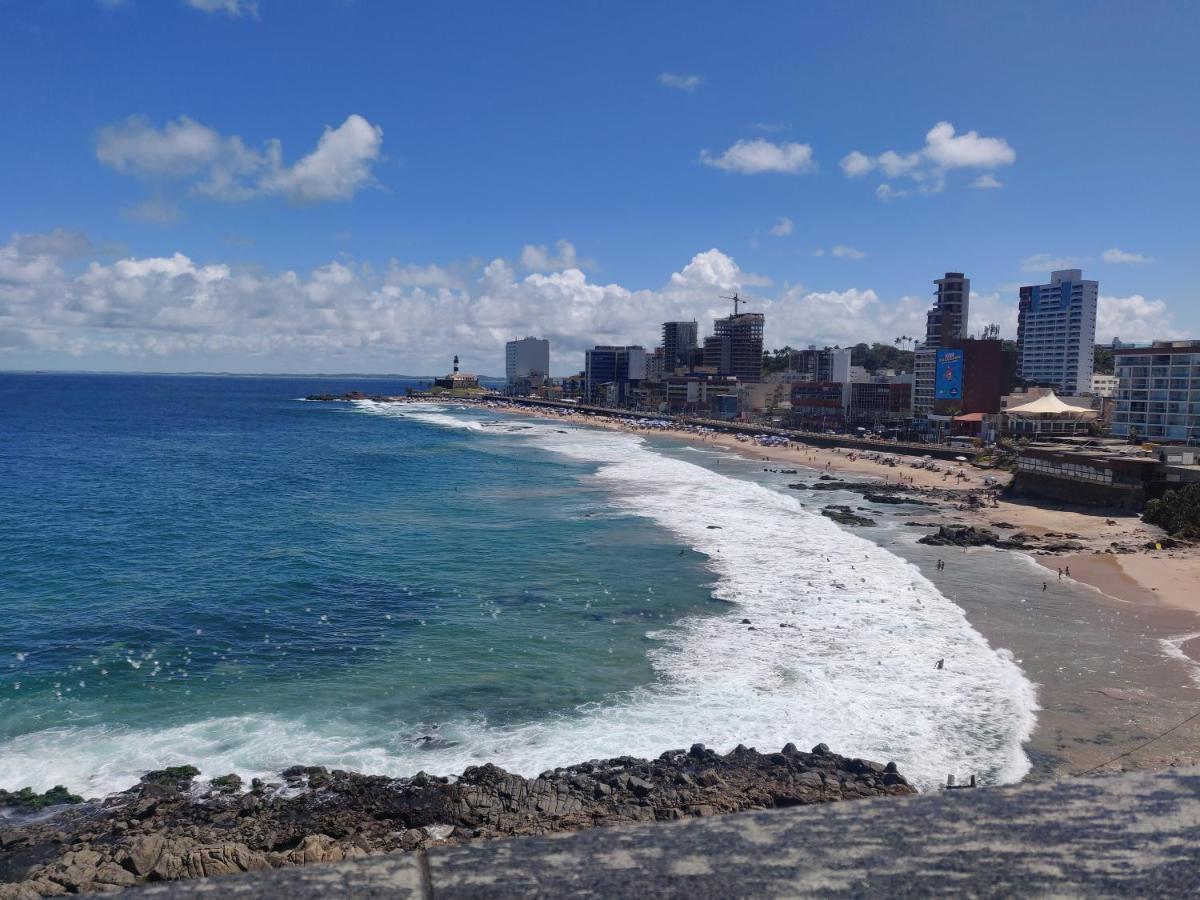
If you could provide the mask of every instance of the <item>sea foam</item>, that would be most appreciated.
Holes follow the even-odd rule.
[[[488,423],[444,405],[359,403],[359,410],[515,440],[597,466],[594,477],[622,513],[648,518],[708,558],[716,595],[729,603],[728,613],[693,617],[652,633],[658,645],[649,653],[657,678],[639,689],[533,721],[504,726],[490,724],[484,714],[438,725],[432,743],[413,739],[417,723],[398,723],[390,730],[325,715],[306,720],[269,716],[216,718],[153,730],[97,725],[39,731],[13,739],[0,748],[0,785],[33,785],[41,791],[59,782],[91,796],[127,787],[145,770],[183,762],[198,765],[206,776],[231,772],[270,779],[292,763],[320,764],[399,777],[422,770],[447,775],[488,760],[525,776],[588,759],[627,755],[650,757],[697,741],[724,752],[741,743],[772,751],[791,741],[805,747],[824,741],[838,753],[896,763],[919,787],[932,788],[951,773],[1001,783],[1019,780],[1030,768],[1022,745],[1032,732],[1037,708],[1034,689],[1008,651],[992,649],[959,609],[911,564],[802,507],[794,497],[657,452],[638,436],[552,422],[503,420]]]
[[[994,649],[914,565],[802,507],[794,497],[653,451],[638,435],[540,422],[509,435],[599,467],[594,477],[609,487],[614,501],[630,513],[650,518],[707,557],[717,580],[714,593],[731,604],[727,615],[694,618],[654,635],[664,643],[651,654],[660,681],[634,697],[583,712],[576,722],[530,726],[525,750],[507,740],[492,748],[523,772],[580,758],[629,753],[648,755],[696,740],[726,750],[739,742],[771,749],[788,742],[827,743],[839,752],[896,762],[926,788],[951,774],[978,774],[1000,784],[1021,779],[1030,767],[1022,746],[1033,730],[1037,706],[1034,689],[1008,651]],[[399,414],[432,424],[479,428],[479,423],[441,408],[367,406],[367,411]]]

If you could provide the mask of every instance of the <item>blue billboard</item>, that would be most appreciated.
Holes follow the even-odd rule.
[[[938,349],[936,356],[936,367],[935,400],[961,400],[963,395],[963,381],[964,359],[962,350],[952,349]]]

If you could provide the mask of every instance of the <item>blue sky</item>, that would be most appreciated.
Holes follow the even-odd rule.
[[[578,369],[591,342],[651,342],[663,317],[710,318],[725,307],[719,295],[739,288],[767,313],[769,344],[885,339],[917,331],[933,282],[944,270],[966,271],[975,291],[973,330],[993,321],[1014,332],[1017,285],[1044,281],[1052,267],[1076,265],[1102,285],[1101,338],[1200,337],[1196,99],[1200,73],[1194,54],[1200,6],[1186,3],[389,3],[364,0],[0,0],[0,339],[0,368],[434,372],[456,351],[477,371],[500,372],[504,338],[532,333],[551,337],[556,372]]]

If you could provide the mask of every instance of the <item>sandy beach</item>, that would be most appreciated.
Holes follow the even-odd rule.
[[[1137,515],[1095,509],[1033,504],[1024,500],[1007,498],[1001,493],[1012,477],[1009,473],[949,462],[932,461],[932,469],[913,466],[922,461],[912,457],[803,445],[762,447],[744,437],[723,433],[700,433],[688,429],[641,428],[618,418],[576,413],[547,413],[537,408],[514,406],[512,411],[573,421],[580,424],[662,436],[727,450],[773,466],[798,467],[910,486],[914,494],[925,494],[933,505],[926,515],[914,515],[912,520],[996,528],[998,523],[1035,537],[1066,535],[1084,548],[1073,555],[1035,556],[1057,580],[1057,570],[1070,568],[1071,578],[1120,600],[1149,605],[1166,605],[1200,614],[1200,548],[1153,550],[1153,545],[1167,537],[1161,529],[1143,523]],[[989,498],[984,509],[966,505],[969,494]],[[945,492],[962,495],[962,503],[942,498]],[[1139,551],[1113,553],[1114,545]],[[897,461],[893,466],[880,460],[889,456]]]

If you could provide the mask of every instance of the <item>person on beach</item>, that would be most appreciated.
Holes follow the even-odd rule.
[[[1061,567],[1057,569],[1058,579],[1060,581],[1061,581],[1063,577],[1063,571]]]
[[[1065,569],[1065,574],[1067,578],[1071,578],[1070,568],[1068,564]]]
[[[1048,584],[1045,582],[1043,582],[1043,587],[1041,591],[1046,592],[1048,588]]]

